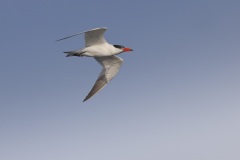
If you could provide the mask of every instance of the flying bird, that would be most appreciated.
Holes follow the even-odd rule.
[[[96,28],[94,29],[72,35],[58,40],[56,41],[59,41],[75,36],[82,34],[84,34],[85,40],[85,47],[81,49],[73,51],[71,51],[63,52],[67,54],[66,57],[75,56],[79,57],[83,56],[92,57],[102,66],[102,70],[99,76],[91,90],[83,101],[83,102],[89,99],[90,98],[103,88],[106,84],[110,82],[117,73],[119,70],[123,62],[123,59],[115,55],[125,52],[134,51],[130,48],[128,48],[121,45],[113,45],[108,43],[104,37],[104,34],[107,29],[108,28]]]

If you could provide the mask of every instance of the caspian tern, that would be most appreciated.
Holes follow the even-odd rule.
[[[108,29],[106,28],[96,28],[94,29],[72,35],[58,40],[57,41],[63,40],[80,34],[84,34],[85,40],[85,48],[80,49],[75,51],[71,51],[63,52],[67,54],[66,57],[75,56],[79,56],[77,57],[83,56],[92,57],[102,66],[102,70],[97,80],[91,90],[83,101],[83,102],[89,99],[90,98],[103,88],[106,84],[112,80],[119,70],[123,62],[123,59],[115,55],[122,53],[123,52],[134,51],[130,48],[128,48],[121,45],[114,45],[110,44],[106,41],[104,37],[104,32]]]

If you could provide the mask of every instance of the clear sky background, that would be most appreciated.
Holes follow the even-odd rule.
[[[240,155],[240,48],[240,0],[169,0],[147,1],[65,0],[0,0],[0,47],[1,51],[0,66],[0,160],[147,160],[240,160]],[[100,65],[91,58],[65,57],[63,51],[78,49],[84,46],[83,35],[59,42],[54,41],[69,35],[97,27],[108,27],[105,37],[111,44],[118,44],[133,48],[134,52],[124,53],[119,56],[124,59],[124,63],[118,75],[103,90],[86,102],[82,102],[94,83],[101,69]]]

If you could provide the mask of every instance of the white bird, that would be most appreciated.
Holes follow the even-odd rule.
[[[123,52],[134,51],[130,48],[127,48],[121,45],[114,45],[110,44],[106,41],[104,37],[104,32],[108,29],[106,28],[96,28],[94,29],[72,35],[58,40],[57,41],[63,40],[84,33],[85,41],[85,48],[80,49],[75,51],[71,51],[63,52],[67,54],[66,58],[67,57],[72,56],[76,56],[80,57],[81,56],[94,57],[102,66],[102,70],[97,80],[91,90],[83,101],[83,102],[87,100],[97,93],[99,91],[109,82],[110,82],[117,73],[122,65],[123,59],[122,59],[115,55],[119,54]]]

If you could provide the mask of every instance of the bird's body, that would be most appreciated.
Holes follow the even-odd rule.
[[[106,28],[97,28],[87,31],[83,32],[57,40],[58,41],[72,37],[84,33],[85,39],[85,48],[79,49],[81,50],[63,52],[67,54],[67,57],[72,56],[81,56],[94,57],[102,66],[103,67],[101,72],[97,80],[89,93],[84,100],[85,101],[90,98],[104,87],[107,83],[111,81],[112,79],[117,73],[120,68],[123,61],[122,59],[116,56],[114,56],[123,52],[132,51],[132,49],[123,47],[124,46],[118,45],[114,45],[110,44],[106,41],[104,37],[104,32],[108,29]]]
[[[76,57],[77,56],[81,56],[96,57],[110,56],[118,54],[122,52],[123,51],[119,49],[114,47],[113,45],[107,43],[103,43],[103,44],[92,46],[87,47],[74,51],[70,51],[64,52],[68,54],[69,53],[74,53]]]

